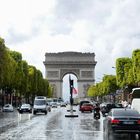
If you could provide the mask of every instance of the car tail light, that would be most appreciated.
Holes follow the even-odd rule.
[[[112,119],[111,122],[111,124],[119,124],[120,122],[120,121],[116,119]]]
[[[140,120],[139,121],[138,119],[137,124],[140,124]]]

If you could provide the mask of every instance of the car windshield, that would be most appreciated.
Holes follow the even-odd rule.
[[[34,103],[36,105],[45,105],[46,104],[46,100],[35,100]]]
[[[92,104],[84,103],[83,106],[92,106]]]
[[[125,110],[114,110],[113,115],[114,116],[140,116],[140,115],[137,111],[133,110],[129,110],[125,109],[127,110],[123,109]]]
[[[23,104],[22,107],[29,107],[29,104]]]
[[[10,107],[10,105],[8,104],[6,105],[4,106],[6,107]]]

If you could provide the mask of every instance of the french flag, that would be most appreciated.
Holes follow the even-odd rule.
[[[73,87],[72,92],[73,94],[77,94],[78,93],[76,89]]]

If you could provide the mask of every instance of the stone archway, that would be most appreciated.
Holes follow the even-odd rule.
[[[61,52],[57,53],[46,53],[45,56],[45,61],[43,62],[45,66],[45,76],[48,80],[54,90],[53,91],[53,96],[56,97],[62,97],[62,84],[64,75],[65,75],[68,73],[73,73],[75,76],[76,74],[78,85],[78,94],[79,98],[81,98],[86,97],[86,93],[89,86],[94,84],[95,82],[95,66],[97,62],[95,60],[95,55],[94,53],[90,53],[72,52]]]

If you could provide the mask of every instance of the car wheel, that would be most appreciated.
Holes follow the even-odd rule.
[[[136,136],[135,132],[134,134],[133,132],[131,135],[130,133],[130,138],[134,140],[135,140]]]
[[[138,139],[140,140],[140,133],[138,133]]]
[[[36,112],[34,110],[33,114],[36,115]]]

